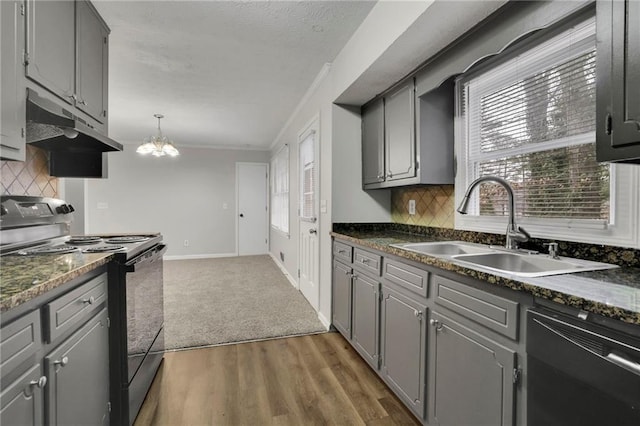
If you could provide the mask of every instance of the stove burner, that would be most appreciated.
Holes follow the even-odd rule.
[[[76,245],[93,244],[98,243],[102,241],[102,237],[92,236],[73,236],[65,243],[70,244],[78,244]]]
[[[149,237],[143,236],[118,236],[120,237],[115,237],[105,240],[106,243],[113,244],[123,244],[141,242],[145,241],[149,239]]]
[[[22,254],[30,255],[49,254],[63,254],[72,253],[80,250],[76,247],[62,246],[56,247],[46,247],[22,252]]]
[[[97,246],[93,247],[90,247],[84,250],[84,252],[89,253],[90,253],[113,252],[125,249],[125,247],[123,246]]]

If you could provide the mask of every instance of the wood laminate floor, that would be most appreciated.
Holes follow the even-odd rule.
[[[417,421],[339,333],[324,333],[320,334],[167,353],[138,416],[134,426],[153,425],[187,426],[193,425],[420,425]]]

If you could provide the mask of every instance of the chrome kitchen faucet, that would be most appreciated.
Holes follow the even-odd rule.
[[[515,220],[515,205],[513,189],[507,181],[499,177],[493,176],[482,176],[473,181],[468,187],[460,204],[457,210],[460,214],[467,214],[470,194],[475,188],[475,187],[484,182],[491,181],[502,185],[506,190],[508,197],[509,220],[506,232],[506,240],[505,247],[508,249],[518,249],[517,242],[526,242],[530,237],[526,230],[516,225]]]

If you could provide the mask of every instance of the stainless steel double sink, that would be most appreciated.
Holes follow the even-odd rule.
[[[391,246],[448,260],[459,265],[483,271],[495,272],[522,277],[537,277],[578,272],[617,268],[618,266],[610,264],[565,257],[554,258],[548,255],[531,252],[524,252],[497,247],[459,241],[392,244]]]

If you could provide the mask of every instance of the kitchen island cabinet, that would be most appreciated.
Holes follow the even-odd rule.
[[[596,107],[597,111],[596,128],[596,149],[598,161],[640,163],[640,2],[633,0],[598,0],[597,5],[597,62]]]

